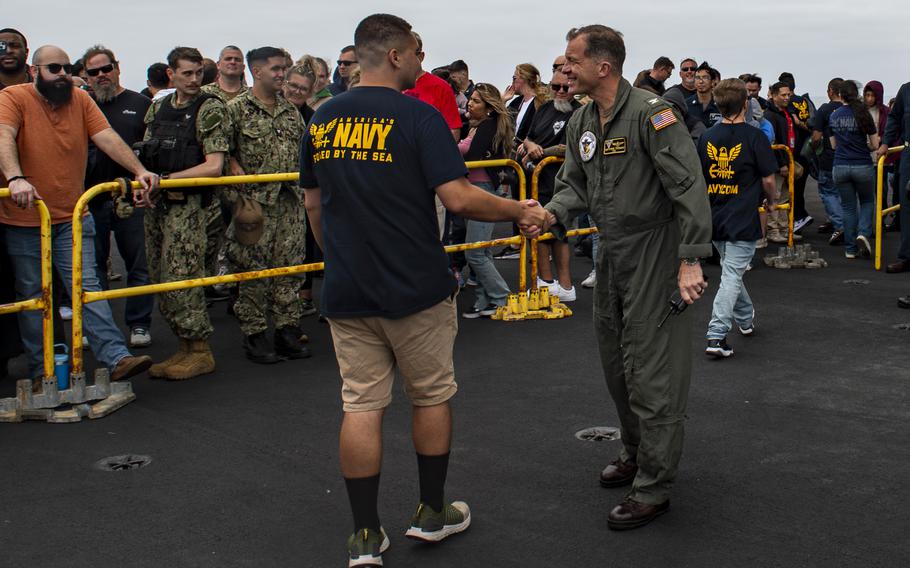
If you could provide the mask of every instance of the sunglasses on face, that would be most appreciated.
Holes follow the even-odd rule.
[[[90,76],[94,77],[99,75],[101,72],[106,74],[110,73],[114,70],[115,66],[113,63],[96,68],[90,69],[86,69],[86,73]]]
[[[555,72],[561,70],[564,65],[565,64],[553,64],[552,68],[553,72]]]
[[[73,65],[68,63],[66,64],[53,63],[51,64],[35,65],[41,67],[46,67],[49,72],[53,74],[58,74],[62,70],[65,74],[70,75],[73,69]]]
[[[682,67],[681,70],[683,72],[692,72],[696,71],[697,67]]]
[[[561,89],[564,92],[568,93],[569,91],[569,85],[565,84],[561,84],[551,83],[550,86],[554,93],[558,93]]]
[[[337,65],[347,67],[355,64],[358,62],[355,60],[351,61],[343,60],[337,60]]]

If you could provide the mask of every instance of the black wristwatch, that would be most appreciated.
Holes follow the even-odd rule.
[[[684,263],[689,266],[693,266],[696,265],[700,263],[700,259],[695,257],[688,257],[681,259],[683,263]]]

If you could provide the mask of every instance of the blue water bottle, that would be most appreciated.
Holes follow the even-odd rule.
[[[68,349],[67,345],[61,343],[54,346],[55,350],[54,359],[55,363],[54,370],[57,381],[57,386],[58,390],[64,390],[69,388],[69,374],[70,370],[69,361]],[[62,348],[63,353],[57,353],[58,348]]]

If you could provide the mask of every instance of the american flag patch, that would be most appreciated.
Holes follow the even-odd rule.
[[[659,131],[677,122],[677,118],[671,109],[668,108],[651,116],[649,120],[656,131]]]

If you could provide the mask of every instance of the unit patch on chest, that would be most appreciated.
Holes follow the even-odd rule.
[[[583,162],[587,162],[591,160],[595,154],[597,142],[596,137],[592,131],[585,131],[581,136],[579,140],[579,153]]]
[[[624,137],[615,138],[604,140],[603,151],[603,155],[614,155],[627,153],[627,139]]]

